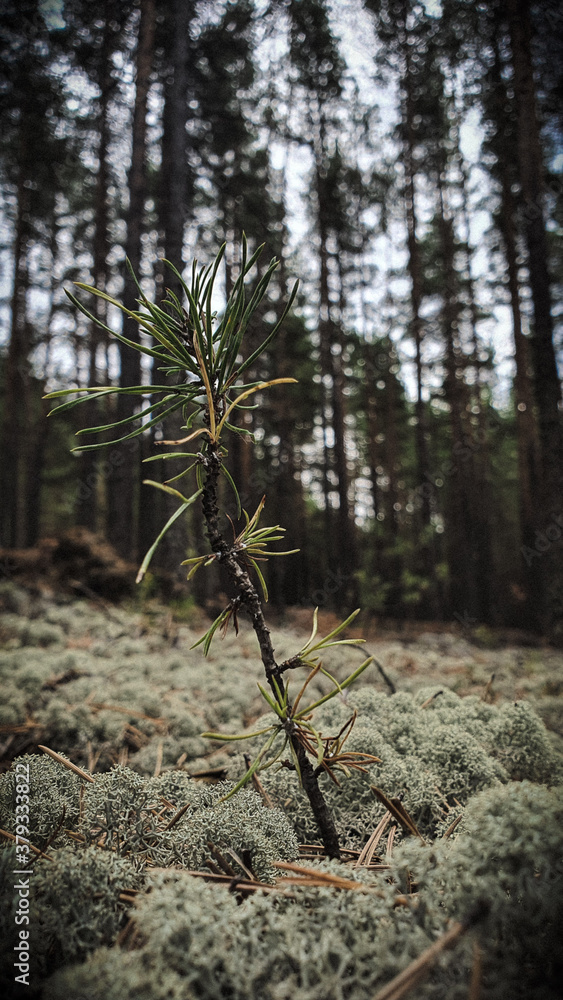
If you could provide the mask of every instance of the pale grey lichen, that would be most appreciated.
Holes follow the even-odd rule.
[[[157,778],[145,779],[128,768],[118,767],[97,777],[95,783],[85,789],[80,829],[88,843],[100,843],[124,855],[130,855],[138,865],[150,862],[163,867],[177,865],[191,869],[203,869],[211,855],[209,844],[227,854],[227,859],[237,874],[245,874],[232,853],[246,860],[256,876],[263,880],[272,880],[276,873],[271,863],[277,860],[292,860],[297,855],[298,847],[296,836],[289,822],[280,810],[265,808],[256,792],[245,790],[228,801],[221,801],[233,786],[229,782],[210,786],[193,781],[183,772],[169,772]],[[165,802],[179,809],[188,804],[188,809],[169,831],[164,829],[175,813],[168,810],[165,820],[160,819]]]
[[[60,972],[44,985],[43,1000],[68,1000],[72,997],[82,1000],[199,1000],[181,976],[171,969],[160,966],[156,970],[152,955],[137,951],[129,953],[117,949],[101,948],[83,965],[71,967]]]
[[[27,755],[17,759],[10,770],[0,776],[0,827],[10,833],[15,831],[16,784],[25,784],[21,775],[29,774],[29,820],[28,824],[29,838],[34,847],[42,849],[49,841],[56,845],[64,842],[64,828],[74,829],[78,821],[80,805],[80,788],[84,780],[46,755]],[[18,762],[23,766],[17,772]]]
[[[156,737],[134,754],[131,759],[131,767],[140,774],[148,776],[154,774],[158,761],[161,768],[173,768],[179,760],[191,760],[198,757],[206,749],[205,742],[200,737],[184,738],[177,738],[171,735]]]
[[[288,896],[269,897],[258,894],[240,903],[219,887],[207,885],[180,872],[155,875],[150,893],[139,900],[136,916],[146,943],[128,963],[128,970],[123,976],[109,951],[99,953],[81,969],[70,970],[53,979],[46,991],[46,1000],[84,991],[85,1000],[98,1000],[101,996],[94,984],[108,980],[108,962],[117,978],[109,997],[128,996],[126,982],[130,968],[145,970],[160,997],[159,986],[172,973],[171,987],[177,986],[177,976],[184,986],[185,996],[206,1000],[228,997],[232,1000],[290,1000],[332,1000],[337,997],[369,997],[373,990],[393,974],[399,963],[405,963],[431,942],[411,912],[394,912],[391,886],[381,896],[361,892],[336,894],[328,889],[295,890]],[[332,866],[341,873],[341,866]]]
[[[388,696],[365,682],[322,706],[314,719],[325,736],[336,733],[357,709],[357,722],[345,748],[380,756],[365,774],[340,775],[340,788],[321,778],[344,846],[362,848],[385,811],[369,786],[378,785],[389,797],[399,796],[429,844],[396,833],[391,872],[358,875],[346,865],[325,864],[320,867],[376,884],[381,896],[291,887],[287,895],[258,893],[241,903],[228,890],[191,878],[184,869],[205,869],[213,845],[239,875],[236,855],[264,881],[275,877],[274,861],[295,859],[298,841],[319,841],[306,797],[287,768],[259,776],[280,809],[269,809],[248,789],[226,802],[219,801],[247,767],[244,754],[256,752],[255,743],[236,743],[231,755],[199,738],[206,728],[232,733],[260,714],[260,663],[254,668],[248,634],[218,643],[207,660],[189,648],[197,636],[183,626],[177,628],[173,649],[163,633],[140,628],[139,617],[115,608],[111,619],[85,602],[52,602],[19,594],[10,587],[0,601],[11,616],[27,615],[33,627],[9,619],[0,668],[4,696],[0,722],[23,722],[31,711],[44,728],[43,742],[85,766],[89,750],[105,749],[97,768],[108,767],[129,746],[129,765],[96,775],[88,784],[48,757],[28,757],[33,788],[31,840],[38,847],[47,846],[55,862],[40,862],[34,913],[37,927],[46,927],[61,906],[60,937],[42,938],[38,953],[45,969],[82,958],[95,948],[84,964],[63,968],[45,987],[45,1000],[80,996],[90,1000],[366,1000],[483,897],[490,907],[481,929],[466,936],[416,991],[420,1000],[467,1000],[474,935],[479,934],[485,962],[482,1000],[555,1000],[563,958],[553,935],[561,914],[561,794],[529,783],[561,780],[560,752],[532,708],[525,704],[492,705],[473,695],[465,698],[437,684]],[[116,902],[120,887],[132,888],[152,864],[163,870],[150,875],[151,890],[133,910],[138,934],[130,953],[113,946],[125,903]],[[543,651],[521,667],[521,692],[555,698],[558,689],[546,686]],[[231,784],[204,785],[173,766],[185,753],[189,771],[226,766]],[[0,881],[10,895],[0,921],[14,921],[10,872],[15,852],[6,845],[0,852]],[[0,826],[13,831],[13,775],[0,777]],[[496,683],[506,693],[516,652],[500,652]],[[395,908],[396,891],[413,888],[418,887],[417,902]],[[290,656],[300,639],[281,632],[275,646]],[[329,666],[339,677],[345,676],[347,647]],[[474,664],[473,689],[489,679],[486,666]],[[40,623],[57,631],[58,642],[41,647],[47,636]],[[314,698],[329,687],[323,676],[311,685]],[[68,839],[67,828],[84,836],[87,846]],[[440,841],[458,815],[464,817],[450,837]],[[187,803],[186,812],[167,830],[171,817]],[[125,735],[137,730],[139,751]],[[61,638],[82,648],[61,650]],[[556,661],[552,657],[550,681],[556,683]],[[158,778],[150,777],[159,761],[164,771]],[[66,933],[69,920],[83,930]],[[114,878],[120,863],[130,868]],[[378,850],[385,856],[386,833]]]
[[[27,591],[8,580],[0,581],[0,609],[4,612],[25,616],[29,615],[31,607],[31,601],[30,596]]]
[[[267,809],[254,791],[246,790],[223,802],[233,783],[210,785],[194,781],[182,771],[171,771],[155,778],[146,778],[126,767],[118,766],[88,782],[49,757],[33,755],[19,759],[29,768],[29,838],[35,848],[68,844],[67,830],[79,833],[87,844],[128,856],[139,870],[148,862],[162,866],[177,865],[192,869],[204,868],[211,855],[209,844],[226,853],[230,864],[239,875],[244,873],[232,852],[249,865],[258,878],[269,881],[275,876],[274,860],[292,860],[298,853],[298,843],[291,824],[279,809]],[[14,767],[0,778],[0,827],[12,834],[15,830],[16,771]],[[176,812],[188,803],[188,809],[170,829],[166,829]]]
[[[2,629],[5,639],[14,639],[20,647],[34,646],[47,647],[55,645],[64,645],[64,633],[59,627],[42,620],[33,620],[13,614],[4,614],[2,621]]]
[[[59,972],[47,985],[44,1000],[59,1000],[78,993],[88,1000],[110,1000],[134,996],[132,985],[144,982],[147,996],[207,1000],[366,1000],[427,948],[448,928],[451,919],[462,920],[484,901],[487,906],[475,928],[442,958],[428,978],[417,986],[417,996],[425,1000],[466,1000],[473,959],[473,941],[478,940],[483,957],[482,1000],[556,1000],[563,952],[558,930],[563,919],[561,836],[563,802],[555,792],[526,783],[494,787],[476,794],[466,808],[462,828],[456,838],[425,846],[413,838],[396,850],[390,871],[377,876],[333,862],[317,865],[322,870],[354,878],[377,892],[342,891],[326,888],[292,888],[289,895],[264,896],[259,893],[239,903],[222,888],[202,883],[181,872],[161,872],[150,877],[151,892],[141,895],[135,908],[135,920],[141,936],[138,949],[122,956],[118,949],[97,951],[84,965]],[[410,892],[414,879],[417,891],[408,905],[395,906],[397,891]]]
[[[514,778],[556,782],[561,779],[561,764],[541,720],[528,704],[492,706],[475,697],[462,698],[447,689],[424,688],[414,695],[404,692],[389,696],[365,686],[351,691],[347,703],[336,698],[318,711],[315,722],[325,735],[337,732],[355,709],[358,713],[355,725],[346,744],[346,750],[376,755],[381,761],[369,766],[367,775],[354,772],[348,777],[342,776],[340,789],[324,778],[323,789],[336,818],[338,832],[347,846],[360,848],[386,810],[374,797],[370,785],[380,787],[390,799],[399,795],[424,837],[431,839],[448,827],[452,819],[476,792]],[[285,768],[276,772],[266,771],[261,778],[270,795],[285,809],[295,826],[300,839],[308,841],[317,836],[304,795],[295,788],[295,780]],[[237,776],[233,766],[228,777]],[[270,720],[265,716],[256,727]],[[398,831],[397,842],[404,835]]]
[[[493,734],[493,751],[511,778],[517,780],[527,779],[539,782],[548,782],[558,776],[558,763],[555,759],[548,733],[542,721],[529,704],[521,701],[514,704],[505,704],[500,706],[492,723]]]
[[[4,841],[0,846],[0,938],[2,945],[0,952],[0,985],[8,997],[16,974],[14,970],[14,948],[19,940],[19,929],[27,932],[28,928],[23,920],[20,927],[16,923],[17,912],[19,907],[19,895],[13,886],[19,877],[14,875],[14,871],[21,868],[15,848],[12,844],[8,844]]]
[[[438,919],[444,909],[451,915],[469,912],[482,901],[486,902],[488,911],[479,937],[485,964],[483,998],[540,998],[544,1000],[557,995],[563,963],[563,942],[560,931],[563,921],[563,801],[560,789],[547,789],[525,781],[492,788],[475,795],[465,808],[462,821],[451,840],[443,840],[426,847],[413,840],[405,842],[395,852],[392,871],[400,887],[406,889],[413,878],[428,913]],[[469,965],[472,957],[467,953],[465,959]]]
[[[113,943],[126,909],[118,897],[124,889],[136,889],[142,883],[130,860],[93,847],[82,849],[68,847],[51,852],[52,862],[36,863],[33,884],[32,920],[36,947],[44,954],[45,964],[57,967],[65,963],[80,961],[89,953],[102,945]]]
[[[124,889],[137,889],[142,884],[129,860],[94,848],[78,849],[74,846],[49,851],[51,860],[35,858],[29,866],[31,874],[26,883],[29,923],[20,925],[30,932],[30,984],[34,984],[64,964],[79,962],[100,946],[113,944],[125,913],[125,904],[118,898]],[[12,953],[18,932],[15,922],[18,879],[22,877],[13,873],[15,868],[19,868],[14,849],[2,849],[0,853],[0,888],[3,902],[0,929],[3,941]],[[14,970],[9,961],[2,966],[2,974],[7,984],[14,981]]]

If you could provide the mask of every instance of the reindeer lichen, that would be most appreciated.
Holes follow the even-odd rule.
[[[29,770],[29,820],[26,824],[29,831],[29,838],[34,847],[41,849],[49,842],[55,845],[65,843],[64,828],[74,829],[78,822],[80,806],[80,788],[82,781],[77,775],[49,757],[41,755],[28,755],[18,758],[10,770],[0,776],[0,827],[10,833],[14,833],[16,824],[15,816],[16,786],[17,782],[16,771],[19,761]]]
[[[135,889],[142,884],[129,860],[94,848],[78,849],[74,846],[49,851],[51,860],[36,859],[30,867],[28,925],[30,935],[31,981],[35,983],[63,965],[82,961],[98,947],[113,943],[124,916],[125,906],[119,897],[124,889]],[[3,902],[17,899],[12,885],[17,879],[12,872],[18,866],[14,848],[4,848],[0,853],[0,885]],[[8,952],[12,950],[17,931],[13,907],[3,906],[0,927],[3,942],[10,945]],[[8,961],[2,965],[1,973],[8,988],[13,982],[14,970]]]
[[[543,723],[531,707],[522,703],[498,707],[486,704],[475,697],[462,698],[447,689],[424,688],[415,695],[402,692],[388,696],[365,685],[352,694],[346,703],[334,701],[319,710],[319,725],[324,732],[338,729],[355,708],[358,713],[356,723],[347,745],[350,750],[376,755],[381,762],[369,765],[367,774],[352,773],[340,787],[326,782],[325,794],[335,817],[338,832],[346,846],[361,848],[386,809],[374,798],[371,785],[382,788],[389,797],[399,796],[424,836],[431,839],[447,828],[463,806],[478,791],[507,782],[512,778],[556,783],[561,777],[561,755],[555,752]],[[315,833],[304,808],[302,797],[292,786],[285,770],[281,769],[276,773],[266,772],[262,780],[269,793],[286,811],[302,840],[309,841]],[[232,764],[228,777],[235,777],[237,767],[243,766],[240,759]],[[267,724],[267,715],[255,725]],[[399,829],[396,838],[398,842],[404,836]]]
[[[456,836],[426,846],[414,838],[404,841],[391,860],[391,870],[378,875],[333,862],[317,864],[318,870],[358,880],[358,891],[293,887],[290,894],[270,896],[256,893],[239,904],[224,888],[205,884],[178,870],[149,875],[150,893],[140,895],[132,914],[140,936],[135,950],[99,949],[85,964],[59,972],[45,987],[45,1000],[62,1000],[77,994],[88,1000],[118,1000],[135,997],[257,1000],[371,1000],[375,992],[429,947],[453,920],[464,919],[478,903],[484,915],[474,930],[445,955],[425,980],[416,986],[420,1000],[466,1000],[477,943],[483,960],[481,1000],[557,1000],[563,951],[559,930],[563,917],[563,865],[561,860],[563,803],[558,792],[525,782],[499,785],[476,794],[468,805]]]
[[[233,869],[244,874],[233,854],[246,857],[255,875],[262,880],[271,881],[275,874],[272,861],[291,860],[297,855],[298,845],[292,826],[280,810],[266,808],[257,794],[248,790],[225,802],[220,800],[234,787],[228,783],[209,786],[193,781],[183,772],[170,772],[157,778],[146,779],[127,768],[118,767],[99,777],[85,789],[81,830],[88,843],[100,843],[143,864],[148,861],[163,867],[174,865],[190,869],[203,869],[211,855],[209,844],[221,851],[226,851]],[[168,810],[164,821],[159,817],[163,812],[163,803],[170,803],[178,810],[187,805],[187,809],[170,830],[164,829],[174,813]]]

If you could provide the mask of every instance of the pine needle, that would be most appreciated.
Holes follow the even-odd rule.
[[[75,773],[84,780],[85,780],[93,784],[95,779],[73,763],[65,758],[61,755],[47,747],[38,744],[38,748],[68,769]]]

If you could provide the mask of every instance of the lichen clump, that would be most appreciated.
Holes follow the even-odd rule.
[[[258,775],[267,799],[248,789],[222,801],[246,770],[253,743],[237,742],[219,750],[199,735],[204,729],[237,734],[249,719],[252,731],[260,727],[256,679],[242,634],[236,647],[230,635],[205,662],[190,647],[196,637],[182,625],[172,647],[157,630],[141,628],[138,616],[117,609],[110,619],[84,602],[62,601],[55,605],[8,585],[0,588],[0,601],[6,611],[0,672],[5,697],[0,708],[0,724],[32,727],[35,737],[83,768],[83,777],[48,756],[33,754],[21,758],[30,769],[29,837],[51,860],[34,855],[29,914],[33,931],[33,986],[43,986],[45,1000],[218,1000],[368,1000],[458,920],[480,907],[481,919],[415,988],[421,1000],[466,1000],[477,956],[482,963],[481,1000],[556,1000],[563,975],[563,958],[559,927],[563,925],[563,817],[561,752],[531,705],[522,700],[493,704],[434,685],[389,696],[365,682],[321,707],[316,718],[324,736],[336,734],[356,711],[358,715],[345,749],[379,757],[364,772],[336,773],[340,785],[321,779],[344,848],[361,851],[387,810],[371,787],[401,801],[425,841],[409,835],[390,819],[376,851],[377,871],[354,867],[354,863],[299,860],[298,845],[319,840],[310,810],[287,760]],[[0,841],[1,933],[5,946],[0,972],[9,994],[13,983],[14,893],[15,766],[0,777],[0,827],[9,835]],[[295,861],[358,882],[358,890],[284,885],[276,861]],[[220,768],[229,780],[209,785],[189,775]],[[225,886],[190,875],[224,871]],[[243,897],[240,885],[255,877],[265,886]],[[336,663],[329,666],[336,676],[350,664]]]
[[[323,888],[294,888],[290,893],[268,896],[258,893],[239,903],[221,887],[203,884],[183,872],[162,872],[150,877],[151,892],[140,895],[133,916],[140,935],[133,952],[101,948],[85,964],[59,973],[46,985],[45,1000],[65,1000],[70,995],[81,995],[87,1000],[119,1000],[137,997],[214,1000],[218,997],[247,1000],[368,1000],[375,992],[437,940],[454,919],[462,919],[478,904],[486,907],[486,915],[417,987],[417,996],[427,1000],[466,1000],[477,941],[483,965],[481,1000],[556,1000],[563,954],[559,931],[563,917],[561,838],[563,803],[558,793],[525,782],[479,792],[468,806],[458,836],[427,845],[411,839],[399,848],[388,872],[376,875],[333,862],[319,865],[319,869],[358,879],[358,892]],[[146,993],[137,992],[144,981]]]
[[[0,826],[8,835],[16,833],[16,770],[19,760],[29,769],[29,840],[47,855],[34,857],[30,891],[30,920],[34,935],[34,972],[37,976],[68,962],[80,960],[100,945],[113,943],[126,909],[118,895],[124,887],[135,888],[143,883],[146,865],[200,870],[206,869],[214,851],[224,854],[236,875],[272,882],[277,873],[273,861],[294,859],[299,851],[296,836],[287,818],[278,809],[267,809],[254,791],[248,790],[226,801],[221,801],[233,786],[227,783],[210,787],[196,782],[183,772],[172,772],[148,779],[125,767],[118,767],[87,781],[48,756],[31,755],[16,760],[11,770],[0,777]],[[7,902],[14,896],[11,885],[17,857],[10,841],[4,839],[0,854],[1,897]],[[10,941],[15,927],[12,903],[4,907],[3,933]]]
[[[29,818],[26,822],[31,843],[40,850],[48,844],[57,846],[68,842],[63,829],[75,829],[79,819],[81,779],[75,773],[45,755],[28,755],[19,759],[24,766],[24,774],[29,768]],[[10,833],[15,832],[15,818],[16,786],[17,780],[17,759],[11,769],[0,777],[0,827]]]
[[[49,851],[50,861],[36,859],[30,867],[29,922],[28,926],[31,943],[31,982],[35,983],[62,965],[79,962],[100,946],[113,944],[125,913],[125,905],[119,898],[124,889],[136,889],[142,883],[130,860],[93,848],[77,849],[75,845]],[[7,985],[15,973],[9,959],[19,932],[12,907],[3,907],[0,925],[1,938],[7,945],[0,973]],[[15,850],[11,848],[0,850],[0,889],[3,900],[8,899],[14,882],[19,883],[13,872],[19,867]]]
[[[246,790],[230,799],[222,801],[233,787],[231,783],[208,785],[195,782],[182,772],[171,772],[147,780],[127,768],[118,767],[97,777],[95,783],[85,789],[83,816],[79,828],[88,843],[103,842],[103,846],[132,857],[137,864],[151,863],[162,867],[177,866],[197,870],[203,868],[210,857],[210,843],[216,849],[227,852],[231,864],[240,874],[244,873],[237,861],[237,856],[244,856],[254,875],[264,881],[272,881],[276,873],[271,862],[278,860],[292,860],[298,853],[297,837],[287,818],[277,809],[267,809],[254,791]],[[177,812],[188,806],[171,828],[166,829]],[[165,811],[162,804],[170,804],[174,807]]]
[[[337,732],[355,709],[358,713],[356,723],[346,746],[349,750],[372,754],[381,760],[370,766],[367,774],[353,772],[342,779],[339,786],[326,782],[325,789],[327,800],[335,815],[339,834],[347,847],[360,849],[386,810],[373,794],[372,785],[379,786],[389,798],[399,796],[423,836],[431,840],[446,830],[473,795],[486,788],[503,784],[513,779],[552,783],[561,779],[561,757],[554,750],[544,725],[530,706],[523,702],[498,707],[487,704],[475,696],[463,698],[446,689],[424,688],[414,695],[402,692],[389,696],[365,686],[351,692],[346,703],[335,700],[318,712],[317,722],[324,733]],[[308,842],[315,837],[315,831],[302,794],[285,768],[275,773],[265,772],[262,780],[272,798],[283,806],[296,828],[300,840]],[[399,828],[395,840],[399,841],[404,835]]]

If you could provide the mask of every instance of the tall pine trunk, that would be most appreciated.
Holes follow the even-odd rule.
[[[439,201],[439,228],[441,256],[443,271],[443,294],[442,323],[445,352],[444,364],[445,368],[444,391],[449,408],[451,437],[450,461],[447,467],[447,506],[446,543],[449,574],[450,614],[478,616],[479,604],[476,586],[476,568],[477,552],[474,525],[475,500],[471,461],[465,453],[468,446],[465,424],[465,396],[458,356],[457,329],[461,308],[458,296],[458,278],[454,264],[455,243],[453,221],[445,212],[442,175],[438,179]]]
[[[426,413],[423,395],[423,365],[422,358],[423,324],[421,314],[423,276],[417,232],[416,199],[416,171],[414,149],[416,143],[414,127],[415,108],[410,47],[406,33],[406,6],[402,28],[404,69],[402,82],[405,96],[401,103],[403,138],[404,199],[407,228],[408,269],[411,285],[410,303],[411,307],[411,331],[415,347],[416,387],[415,416],[415,446],[417,477],[421,492],[419,520],[419,552],[420,568],[423,576],[431,580],[434,574],[435,555],[431,522],[431,509],[430,492],[423,488],[427,482],[429,471],[429,461],[427,441]],[[430,599],[425,602],[424,611],[431,614],[437,611],[433,589],[430,589]]]
[[[153,60],[155,17],[155,0],[141,0],[136,59],[135,99],[132,130],[132,153],[128,180],[129,202],[127,218],[126,254],[136,275],[140,275],[141,255],[141,240],[144,223],[144,210],[146,194],[146,115]],[[141,438],[135,438],[117,447],[118,461],[114,463],[107,481],[108,495],[108,537],[121,555],[130,560],[138,559],[138,524],[142,513],[139,509]],[[120,345],[120,386],[124,388],[141,384],[141,355],[125,345]],[[125,275],[123,303],[130,311],[137,308],[138,291],[128,270]],[[117,418],[124,419],[134,412],[134,397],[122,394],[118,397]],[[139,342],[139,327],[132,320],[124,319],[124,333],[131,340]]]
[[[512,57],[513,78],[517,111],[518,162],[522,204],[521,216],[528,257],[529,281],[533,306],[533,331],[531,341],[542,470],[541,481],[541,524],[539,548],[530,560],[541,566],[545,592],[544,626],[550,635],[559,630],[559,639],[563,640],[559,615],[559,610],[563,596],[563,581],[559,521],[563,516],[563,434],[561,412],[561,386],[559,381],[553,341],[553,321],[551,311],[550,281],[543,201],[543,167],[531,48],[532,33],[529,0],[506,0]]]
[[[26,480],[26,546],[33,547],[39,539],[41,528],[43,475],[47,458],[47,446],[52,424],[47,418],[50,408],[49,402],[43,398],[46,388],[46,377],[49,367],[52,338],[52,325],[55,314],[54,288],[55,284],[55,269],[57,249],[57,229],[54,225],[51,232],[49,249],[51,262],[50,281],[50,308],[45,333],[45,356],[43,368],[43,379],[39,382],[40,390],[40,398],[33,407],[34,424],[30,442]]]
[[[319,146],[316,153],[317,226],[319,237],[319,329],[323,404],[323,429],[325,445],[325,467],[323,473],[329,552],[333,562],[329,569],[338,571],[345,579],[343,592],[339,592],[337,599],[340,604],[351,599],[354,589],[354,572],[356,568],[356,547],[354,514],[349,496],[348,451],[346,437],[344,381],[342,358],[344,345],[340,329],[333,319],[329,283],[329,229],[330,207],[325,196],[323,179],[325,153],[324,125],[320,109]],[[328,457],[332,451],[332,472],[336,478],[336,489],[338,496],[338,510],[335,518],[331,513],[329,500],[330,488]],[[332,430],[334,442],[332,449],[327,444],[329,426]]]
[[[102,4],[103,14],[103,33],[99,57],[97,80],[100,93],[96,126],[98,134],[97,152],[98,166],[94,195],[94,232],[92,250],[93,261],[92,266],[93,283],[97,289],[106,290],[107,272],[106,256],[110,245],[107,194],[109,184],[108,151],[110,141],[109,104],[114,82],[111,74],[110,49],[109,5],[107,1]],[[94,451],[79,454],[79,484],[76,500],[75,519],[77,524],[94,531],[97,527],[98,505],[98,453]],[[98,326],[90,322],[88,330],[88,386],[98,385],[97,358],[101,338]],[[97,402],[94,398],[80,413],[81,427],[94,426],[104,421]],[[96,316],[101,322],[105,321],[105,302],[96,296],[93,307]],[[109,469],[113,468],[111,461],[106,464]]]
[[[20,139],[20,151],[13,258],[14,262],[11,313],[10,336],[5,366],[4,407],[2,435],[2,460],[0,470],[2,531],[1,536],[3,545],[14,547],[24,544],[26,531],[25,521],[24,482],[27,454],[27,437],[29,414],[29,332],[26,319],[26,294],[28,285],[26,224],[28,193],[26,186],[26,152],[25,115],[23,115]]]
[[[515,221],[516,208],[506,167],[501,163],[502,179],[501,207],[498,222],[503,241],[507,272],[507,282],[510,298],[515,361],[514,394],[517,439],[520,534],[521,545],[532,550],[534,545],[538,528],[538,511],[540,480],[539,442],[532,382],[530,376],[530,360],[529,341],[523,334],[518,271],[518,254]],[[523,578],[529,617],[528,625],[534,629],[540,626],[542,614],[542,578],[539,559],[523,560]]]
[[[171,15],[174,28],[170,58],[170,75],[165,84],[164,127],[162,144],[163,154],[160,204],[165,256],[181,273],[183,265],[184,230],[188,215],[188,173],[186,124],[188,115],[187,75],[189,52],[189,30],[192,17],[192,3],[187,0],[171,0]],[[185,575],[178,565],[187,547],[187,531],[185,518],[178,518],[164,537],[157,553],[159,566],[179,579]],[[164,439],[175,440],[182,436],[181,428],[182,418],[178,413],[162,421]],[[163,297],[165,289],[170,288],[182,302],[183,294],[179,281],[168,268],[161,276]],[[177,501],[162,493],[160,510],[163,524],[169,519],[177,507]],[[166,478],[170,478],[182,471],[182,465],[173,461],[166,463]]]
[[[489,444],[490,434],[487,414],[489,401],[483,383],[480,354],[482,349],[478,333],[478,306],[472,269],[473,250],[470,243],[470,223],[467,196],[468,178],[459,141],[459,132],[456,127],[457,154],[459,161],[461,178],[460,183],[461,211],[466,235],[465,256],[465,274],[466,298],[471,328],[471,347],[470,364],[473,368],[473,392],[468,391],[465,410],[466,440],[467,450],[464,454],[464,460],[468,462],[474,487],[475,502],[473,511],[475,558],[475,576],[478,615],[481,621],[491,624],[495,621],[495,564],[492,542],[491,513],[492,508],[491,467]],[[477,410],[476,416],[472,416],[475,406]]]

